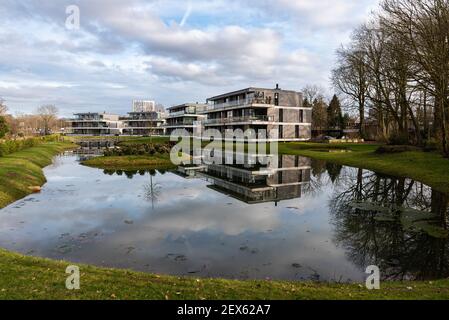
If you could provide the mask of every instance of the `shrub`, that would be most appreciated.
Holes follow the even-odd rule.
[[[0,142],[0,157],[2,157],[12,153],[20,151],[24,149],[33,147],[45,142],[57,141],[59,139],[58,136],[48,136],[46,137],[37,137],[24,139],[14,140],[7,140],[3,142]]]
[[[389,138],[389,145],[405,145],[409,144],[409,140],[408,135],[403,133],[399,133],[395,132],[396,133],[391,134]]]
[[[171,148],[169,144],[139,144],[135,145],[123,145],[118,148],[109,149],[105,149],[104,156],[114,156],[135,155],[147,155],[162,154],[166,154],[170,152]]]
[[[439,150],[439,144],[436,140],[432,138],[432,139],[427,140],[425,143],[424,149],[422,149],[426,152],[430,152],[437,151]]]
[[[380,146],[375,152],[375,153],[382,154],[386,154],[399,153],[413,151],[420,151],[421,149],[417,147],[405,145],[387,145],[383,146]]]
[[[0,138],[3,138],[8,133],[10,129],[8,124],[5,118],[6,117],[0,116]]]

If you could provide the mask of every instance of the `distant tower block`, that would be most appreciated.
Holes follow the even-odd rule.
[[[133,112],[153,112],[156,110],[156,106],[155,101],[151,100],[133,100],[132,104],[132,108]]]

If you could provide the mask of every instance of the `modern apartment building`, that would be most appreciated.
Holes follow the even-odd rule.
[[[161,112],[151,111],[147,111],[137,112],[133,111],[128,113],[128,116],[120,118],[123,122],[124,127],[123,134],[128,135],[140,135],[144,136],[155,135],[165,135],[165,129],[163,125],[165,121]]]
[[[202,114],[206,109],[206,104],[194,103],[187,103],[171,107],[167,109],[169,112],[167,116],[165,126],[166,130],[166,134],[169,135],[174,131],[178,129],[185,129],[189,134],[193,134],[194,126],[196,122],[204,120],[206,116]]]
[[[115,135],[122,134],[123,124],[120,120],[118,115],[103,113],[92,113],[80,113],[74,114],[75,118],[69,119],[68,122],[68,133],[75,135]]]
[[[252,87],[212,97],[207,100],[207,107],[204,113],[207,118],[203,123],[205,130],[212,128],[218,129],[224,138],[226,129],[241,129],[245,131],[252,128],[257,133],[264,129],[268,134],[268,140],[289,141],[305,141],[311,139],[311,130],[312,112],[311,108],[303,108],[303,97],[302,93],[288,90],[281,90],[277,84],[275,89],[258,88]]]

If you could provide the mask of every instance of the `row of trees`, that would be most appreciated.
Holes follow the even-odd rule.
[[[0,98],[0,138],[4,138],[8,134],[14,137],[19,136],[28,136],[38,134],[44,134],[46,135],[51,133],[53,129],[60,127],[64,124],[57,118],[58,110],[54,105],[44,105],[37,108],[35,114],[18,114],[14,116],[7,114],[8,110],[4,100]]]
[[[449,155],[449,0],[383,0],[378,11],[372,15],[372,19],[355,30],[350,45],[337,50],[338,63],[332,74],[333,85],[338,89],[358,112],[361,136],[365,136],[365,118],[368,113],[375,118],[380,138],[388,141],[421,145],[432,143],[437,144],[445,156]]]

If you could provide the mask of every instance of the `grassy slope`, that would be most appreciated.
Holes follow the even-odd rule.
[[[369,291],[362,286],[355,284],[324,284],[308,282],[266,281],[241,281],[217,279],[203,279],[156,275],[125,270],[100,268],[77,264],[80,268],[81,276],[81,290],[68,291],[65,287],[65,269],[70,263],[30,257],[4,251],[0,249],[0,299],[449,299],[449,280],[444,280],[429,282],[394,282],[382,283],[380,290]]]
[[[416,152],[408,152],[396,154],[379,154],[373,153],[379,145],[361,144],[363,145],[352,144],[348,144],[332,146],[334,148],[348,147],[353,152],[343,153],[335,152],[337,153],[318,151],[325,148],[329,145],[305,143],[287,143],[285,144],[279,144],[279,152],[285,154],[295,154],[302,155],[317,159],[326,160],[335,163],[372,170],[389,175],[408,177],[422,182],[430,186],[439,191],[449,193],[449,160],[436,153]]]
[[[87,166],[105,169],[123,170],[144,169],[169,169],[175,167],[170,160],[169,155],[156,155],[152,156],[119,156],[97,157],[87,160],[82,162],[82,164]]]
[[[44,167],[51,164],[53,156],[73,145],[66,143],[61,143],[49,142],[36,147],[30,148],[4,157],[0,157],[0,208],[5,206],[31,193],[29,186],[42,186],[46,181],[42,169]]]

